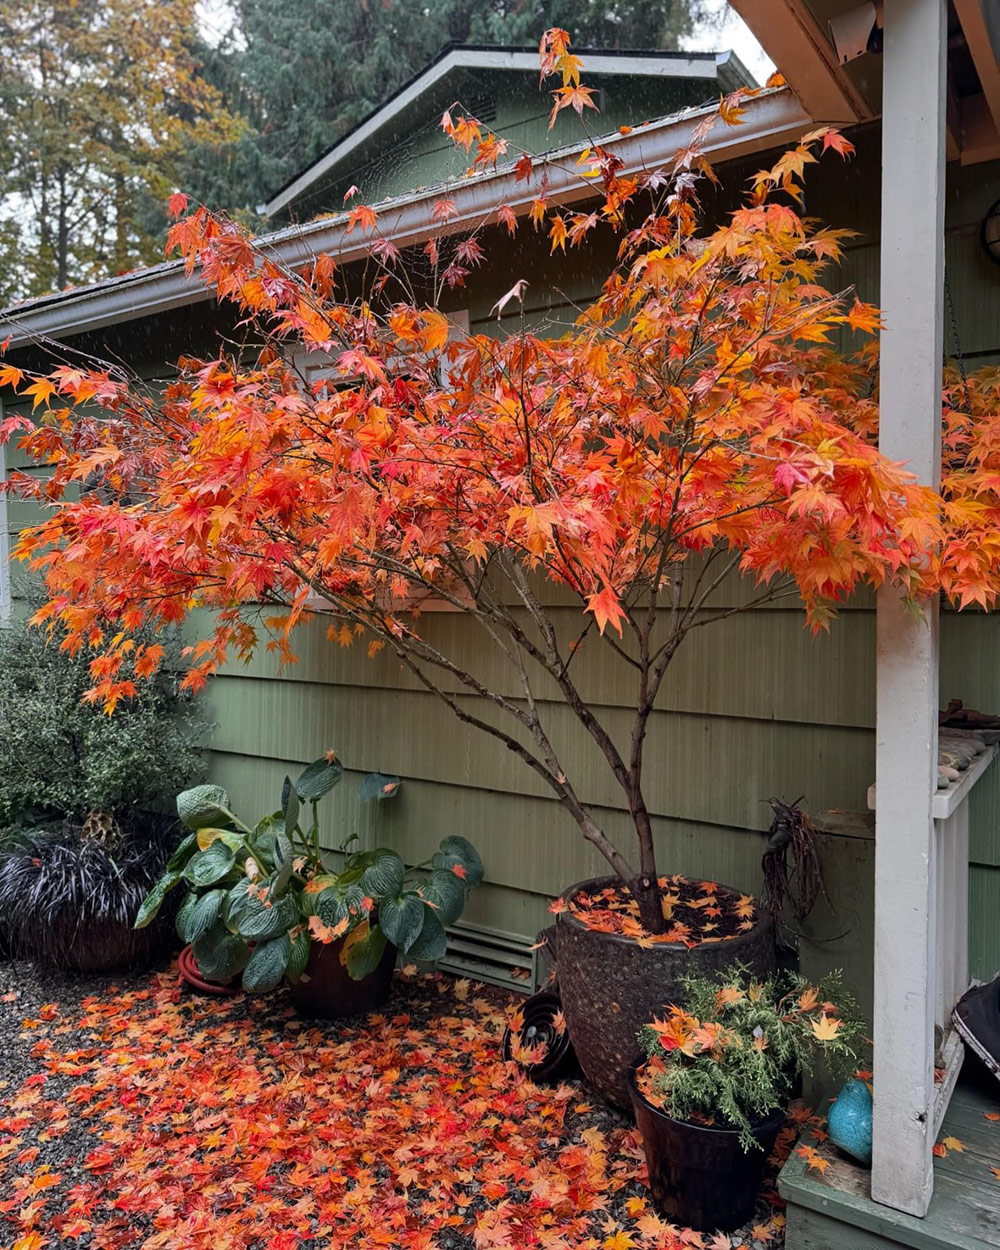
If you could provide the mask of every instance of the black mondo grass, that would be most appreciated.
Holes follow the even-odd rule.
[[[137,932],[131,927],[141,902],[160,875],[178,838],[177,823],[155,814],[135,820],[134,828],[111,847],[81,836],[78,829],[62,827],[17,832],[0,853],[0,927],[10,954],[31,960],[44,967],[91,972],[130,968],[146,962],[172,939],[172,916],[169,911],[148,928]]]

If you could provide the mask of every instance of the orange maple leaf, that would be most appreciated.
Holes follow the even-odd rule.
[[[602,636],[609,622],[621,637],[622,633],[621,622],[627,619],[627,614],[622,608],[616,595],[610,587],[606,586],[599,592],[588,597],[586,610],[593,613]]]

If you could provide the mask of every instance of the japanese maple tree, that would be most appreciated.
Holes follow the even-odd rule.
[[[191,647],[187,685],[197,688],[231,656],[249,657],[262,639],[290,659],[292,631],[313,613],[329,614],[332,641],[388,649],[463,722],[499,740],[540,776],[636,898],[645,928],[663,933],[652,824],[643,789],[645,735],[668,669],[692,631],[790,595],[800,596],[814,630],[857,588],[892,583],[914,602],[943,590],[961,602],[993,603],[999,583],[996,373],[946,392],[947,465],[941,493],[922,487],[876,449],[875,308],[823,283],[843,238],[797,212],[803,169],[829,150],[848,157],[851,145],[833,130],[818,129],[753,180],[745,203],[719,224],[707,220],[697,196],[712,174],[697,145],[711,124],[738,122],[742,98],[729,97],[669,168],[625,176],[612,148],[594,144],[575,166],[593,188],[593,203],[578,213],[547,204],[545,163],[520,153],[514,169],[538,191],[529,216],[557,250],[583,245],[601,230],[618,234],[618,260],[598,295],[563,336],[458,334],[438,306],[441,293],[466,279],[496,231],[525,228],[506,204],[471,234],[448,233],[455,207],[445,198],[435,206],[426,248],[401,254],[369,205],[348,206],[348,228],[371,237],[369,265],[343,273],[323,254],[299,274],[283,268],[235,224],[177,200],[171,247],[252,326],[255,352],[180,363],[178,377],[159,397],[107,370],[63,367],[31,377],[8,365],[1,375],[44,415],[10,417],[1,427],[50,472],[11,484],[51,504],[46,520],[21,534],[16,551],[44,576],[50,597],[36,620],[61,631],[65,647],[93,649],[94,697],[111,709],[162,662],[162,649],[133,641],[140,626],[177,624],[199,607],[214,613],[214,630]],[[570,709],[602,753],[635,824],[638,853],[630,857],[609,839],[563,764],[545,708],[554,697]],[[582,688],[575,658],[583,642],[610,648],[635,692],[629,739],[617,741]],[[542,39],[542,71],[559,75],[553,110],[595,115],[563,31]],[[429,597],[465,614],[476,627],[482,665],[438,646],[419,609]],[[444,129],[469,152],[473,174],[518,154],[457,108],[444,116]],[[546,583],[580,603],[579,630],[567,636]],[[743,573],[738,606],[714,607],[721,586]],[[310,384],[300,365],[310,358],[327,363],[326,379]],[[514,307],[525,287],[519,281],[498,305]]]

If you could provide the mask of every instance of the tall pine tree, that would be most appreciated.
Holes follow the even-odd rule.
[[[0,134],[0,301],[44,293],[162,258],[164,202],[178,179],[182,155],[191,145],[231,143],[239,132],[238,122],[223,109],[218,91],[196,73],[196,0],[0,0]]]

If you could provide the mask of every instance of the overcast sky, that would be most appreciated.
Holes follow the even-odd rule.
[[[697,33],[683,42],[686,50],[712,50],[717,51],[732,50],[761,85],[776,68],[739,16],[725,0],[716,0],[715,8],[720,12],[725,11],[725,17],[721,28],[714,26]]]

